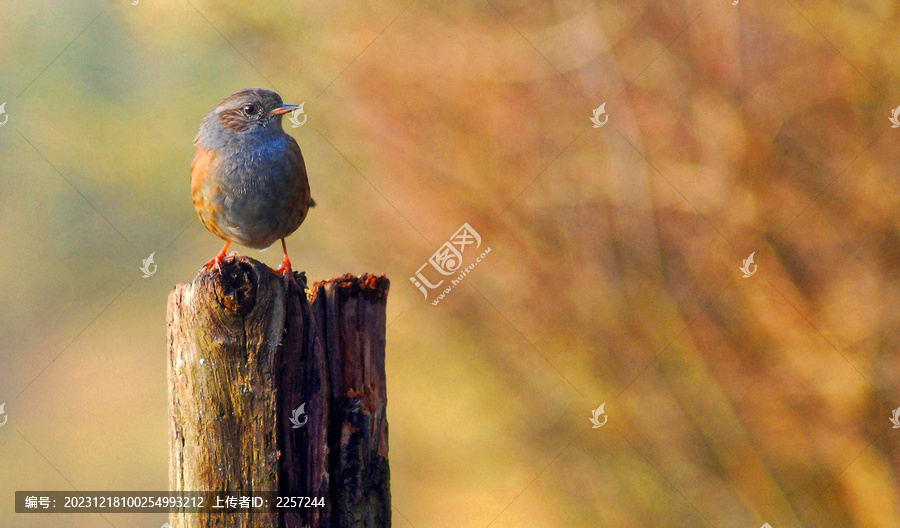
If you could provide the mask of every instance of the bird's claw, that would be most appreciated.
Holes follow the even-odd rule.
[[[203,266],[202,270],[210,269],[214,264],[218,271],[221,271],[221,264],[222,260],[226,257],[226,252],[230,243],[231,242],[226,242],[225,246],[222,249],[214,258],[209,261]],[[236,250],[233,254],[237,254]]]
[[[210,260],[204,265],[202,269],[207,270],[215,266],[216,270],[222,271],[221,263],[225,260],[226,256],[224,253],[218,255]],[[233,252],[232,255],[227,255],[232,258],[236,252]]]
[[[273,270],[276,275],[285,274],[292,275],[292,269],[290,260],[287,255],[286,249],[285,247],[285,252],[284,257],[282,262],[277,269]]]
[[[203,270],[209,269],[214,265],[217,270],[221,271],[221,263],[224,258],[224,255],[218,255],[207,262],[202,268]]]
[[[278,268],[274,269],[273,272],[277,275],[281,275],[284,277],[286,286],[292,284],[296,286],[298,285],[293,272],[290,261],[286,257],[285,259]]]

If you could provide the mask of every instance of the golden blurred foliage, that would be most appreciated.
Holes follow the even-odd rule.
[[[173,284],[189,280],[221,244],[195,220],[188,187],[191,141],[203,116],[230,92],[253,85],[276,89],[288,103],[305,102],[308,123],[289,130],[302,146],[317,207],[288,242],[295,265],[313,281],[351,272],[386,273],[394,284],[389,298],[388,379],[394,527],[706,526],[875,528],[900,526],[900,443],[889,419],[900,398],[898,246],[898,134],[888,119],[899,104],[897,4],[889,2],[587,0],[339,3],[273,1],[258,5],[202,0],[0,3],[0,97],[10,118],[0,129],[0,296],[0,396],[10,420],[0,431],[0,526],[140,526],[164,523],[165,515],[13,515],[13,490],[158,490],[166,487],[165,300]],[[491,253],[435,307],[408,279],[464,222],[476,229]],[[160,272],[144,280],[137,267],[153,251]],[[592,430],[590,412],[604,402],[608,423]],[[608,122],[595,129],[591,113],[603,103]],[[245,251],[274,267],[280,255]],[[739,270],[752,252],[751,277]]]

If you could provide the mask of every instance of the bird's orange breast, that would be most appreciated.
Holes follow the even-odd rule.
[[[191,188],[194,207],[201,221],[206,228],[221,238],[228,240],[221,230],[217,218],[221,217],[223,213],[222,190],[215,173],[217,156],[215,150],[197,146],[191,166]]]

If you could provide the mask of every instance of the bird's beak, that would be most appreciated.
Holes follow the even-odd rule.
[[[284,104],[272,110],[269,113],[270,116],[276,116],[281,115],[292,112],[295,109],[299,107],[299,105]]]

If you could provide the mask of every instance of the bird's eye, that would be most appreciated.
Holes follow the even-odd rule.
[[[257,106],[253,104],[246,104],[242,109],[245,114],[249,115],[253,115],[257,113]]]

